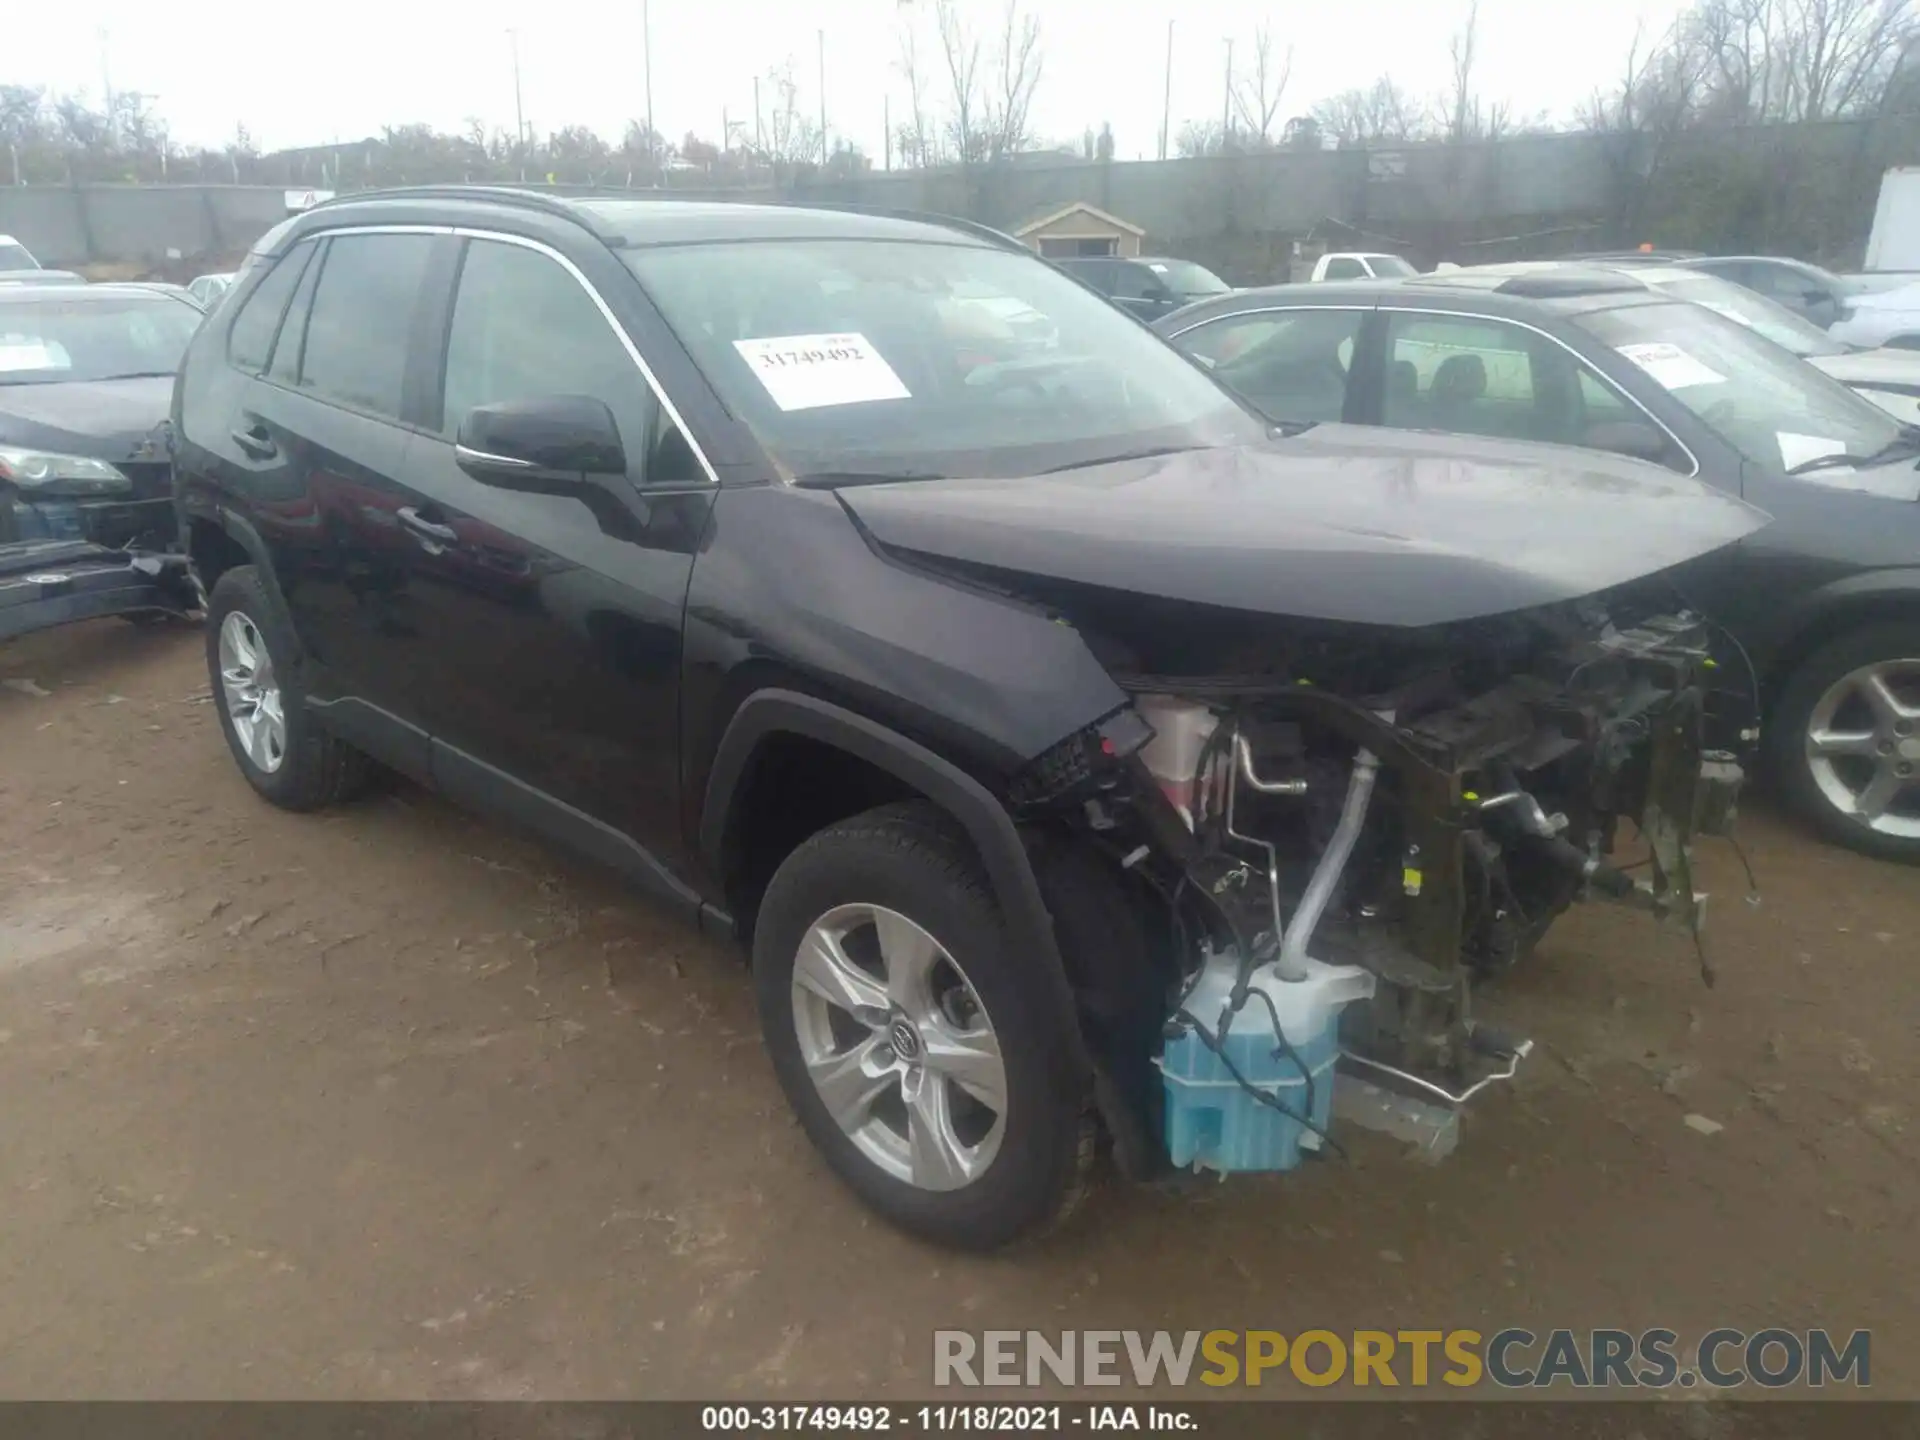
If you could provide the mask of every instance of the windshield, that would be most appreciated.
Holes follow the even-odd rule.
[[[0,385],[104,380],[175,373],[202,316],[196,307],[166,295],[155,295],[106,299],[91,294],[84,299],[44,298],[0,304]]]
[[[1680,303],[1631,306],[1579,315],[1574,322],[1631,361],[1749,461],[1775,469],[1791,469],[1825,457],[1866,460],[1892,448],[1906,433],[1892,416],[1748,328],[1695,304]]]
[[[1850,348],[1830,338],[1823,330],[1788,309],[1743,286],[1709,276],[1695,278],[1649,281],[1659,291],[1703,306],[1741,324],[1799,356],[1830,356],[1850,353]]]
[[[32,255],[23,247],[15,243],[5,242],[0,244],[0,271],[33,269],[38,267]]]
[[[1369,257],[1369,264],[1375,276],[1379,278],[1401,278],[1416,275],[1418,270],[1402,257],[1391,255],[1377,255]]]
[[[1174,293],[1188,297],[1194,297],[1229,293],[1230,287],[1221,279],[1203,267],[1188,261],[1156,259],[1144,262]]]
[[[1266,428],[1181,355],[1107,301],[1033,257],[973,246],[901,241],[817,240],[650,247],[622,253],[719,395],[794,477],[1018,476],[1138,454],[1259,440]]]

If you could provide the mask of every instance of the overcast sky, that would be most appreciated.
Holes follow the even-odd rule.
[[[403,0],[335,0],[327,6],[236,6],[211,0],[91,0],[87,5],[10,5],[0,52],[0,81],[99,95],[104,83],[149,94],[177,143],[224,145],[242,122],[262,150],[361,138],[388,124],[420,122],[457,130],[471,117],[511,132],[516,117],[510,28],[517,30],[522,104],[528,124],[543,132],[581,122],[614,139],[647,109],[641,0],[474,0],[431,7]],[[1158,144],[1168,19],[1174,18],[1172,122],[1220,117],[1228,36],[1243,66],[1262,20],[1295,51],[1281,119],[1386,72],[1421,96],[1448,84],[1447,38],[1465,13],[1466,0],[1191,0],[1025,0],[1042,23],[1045,65],[1032,116],[1041,137],[1077,141],[1086,128],[1112,123],[1119,159],[1152,158]],[[719,138],[723,113],[751,127],[755,78],[792,57],[806,109],[819,113],[819,32],[824,31],[827,125],[878,158],[887,99],[899,124],[906,92],[897,66],[901,17],[928,0],[651,0],[653,116],[663,134]],[[1480,0],[1480,72],[1487,97],[1560,116],[1614,77],[1640,23],[1653,36],[1681,9],[1680,0]],[[964,0],[988,33],[1002,0]]]

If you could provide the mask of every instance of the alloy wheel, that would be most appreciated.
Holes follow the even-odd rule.
[[[1008,1080],[1000,1043],[987,1012],[957,962],[929,932],[903,914],[873,905],[845,905],[829,911],[807,929],[794,962],[790,991],[802,1063],[828,1113],[864,1156],[890,1176],[924,1190],[953,1191],[970,1184],[990,1168],[1004,1138]]]
[[[243,612],[234,610],[222,620],[219,638],[220,679],[228,717],[240,746],[252,764],[262,773],[272,774],[280,768],[286,753],[286,727],[282,696],[270,653],[257,625]]]
[[[1836,811],[1877,834],[1899,839],[1920,839],[1920,658],[1883,660],[1856,669],[1832,684],[1811,711],[1805,738],[1806,761],[1816,786]]]

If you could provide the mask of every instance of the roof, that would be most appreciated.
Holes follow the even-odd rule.
[[[57,283],[40,284],[27,282],[0,286],[0,304],[57,297],[64,302],[85,304],[132,298],[178,300],[178,296],[154,283],[143,282]]]
[[[1027,221],[1013,231],[1015,237],[1023,237],[1076,213],[1087,215],[1101,222],[1118,228],[1136,236],[1144,237],[1146,233],[1144,229],[1085,202],[1077,201]]]
[[[1645,304],[1682,303],[1624,274],[1567,266],[1579,279],[1554,281],[1552,277],[1477,274],[1467,270],[1403,278],[1285,284],[1236,292],[1192,303],[1152,322],[1163,335],[1218,316],[1266,306],[1329,307],[1396,303],[1423,309],[1479,314],[1522,321],[1537,317],[1544,310],[1561,316]]]
[[[264,254],[290,236],[324,228],[328,219],[363,211],[389,215],[441,206],[494,207],[573,221],[613,248],[753,239],[894,239],[948,244],[995,243],[996,231],[953,217],[841,207],[636,198],[628,192],[574,197],[502,186],[464,185],[426,185],[347,193],[316,204],[274,227],[254,248]],[[996,243],[1011,244],[1009,236]]]

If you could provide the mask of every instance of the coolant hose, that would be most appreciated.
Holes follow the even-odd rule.
[[[1300,981],[1308,978],[1308,945],[1351,856],[1363,826],[1378,771],[1378,760],[1364,747],[1356,755],[1344,804],[1334,835],[1319,860],[1285,934],[1276,965],[1281,980]]]

